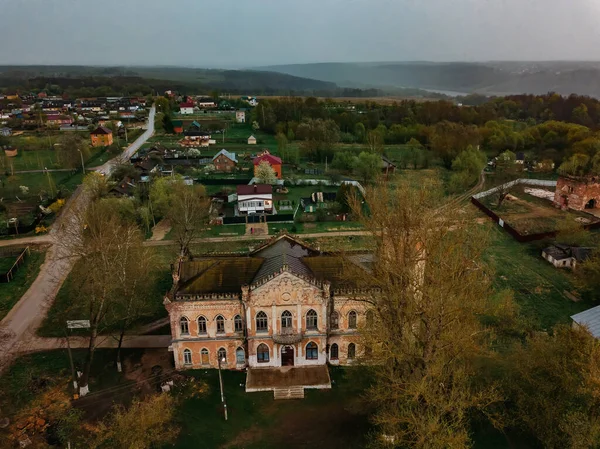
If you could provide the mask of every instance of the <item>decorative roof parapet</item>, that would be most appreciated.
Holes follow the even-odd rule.
[[[176,294],[175,299],[178,300],[185,300],[189,301],[202,300],[240,300],[240,293],[215,293],[193,294]]]
[[[288,265],[284,264],[281,269],[251,284],[250,285],[250,290],[254,290],[264,285],[281,274],[286,273],[291,273],[296,277],[309,283],[319,288],[323,288],[323,282],[319,281],[313,277],[297,273],[290,269]]]

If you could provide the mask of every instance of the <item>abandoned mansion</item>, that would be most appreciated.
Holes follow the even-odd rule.
[[[217,367],[232,369],[293,366],[300,367],[323,366],[328,362],[332,364],[348,364],[360,354],[357,329],[366,318],[364,303],[350,297],[351,287],[343,275],[341,257],[316,250],[284,233],[245,256],[218,256],[181,261],[174,274],[174,287],[164,302],[171,318],[172,348],[177,369]]]

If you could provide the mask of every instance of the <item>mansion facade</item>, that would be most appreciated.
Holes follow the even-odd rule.
[[[268,242],[246,256],[220,256],[201,258],[180,262],[174,275],[174,288],[164,301],[170,318],[175,368],[182,369],[217,368],[220,364],[222,368],[235,369],[290,366],[301,367],[331,364],[349,365],[361,353],[357,330],[367,318],[365,304],[351,297],[352,288],[342,274],[342,259],[338,256],[320,252],[284,234]]]

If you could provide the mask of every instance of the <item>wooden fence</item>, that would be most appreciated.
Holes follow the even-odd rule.
[[[0,273],[0,283],[7,283],[12,281],[16,272],[25,261],[26,257],[30,255],[30,248],[29,246],[22,250],[6,249],[0,251],[0,257],[4,258],[11,257],[16,257],[15,261],[9,270],[4,273]]]

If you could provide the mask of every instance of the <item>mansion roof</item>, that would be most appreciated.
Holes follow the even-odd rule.
[[[208,257],[181,262],[179,268],[179,283],[176,288],[175,296],[202,295],[214,293],[221,294],[240,294],[244,285],[260,285],[283,271],[287,271],[301,278],[317,283],[330,282],[333,288],[340,287],[350,287],[349,282],[343,275],[343,260],[341,256],[322,253],[301,243],[287,235],[283,235],[258,248],[247,256]]]

